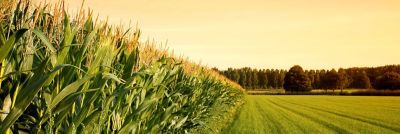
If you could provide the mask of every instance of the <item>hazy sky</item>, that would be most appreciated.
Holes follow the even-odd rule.
[[[209,66],[224,69],[228,67],[242,67],[247,66],[261,68],[278,68],[287,69],[296,63],[307,69],[326,69],[342,67],[365,66],[376,66],[400,63],[400,0],[245,0],[147,0],[86,0],[86,4],[102,17],[108,17],[112,23],[128,23],[129,21],[138,22],[143,33],[142,40],[153,39],[161,43],[168,41],[168,47],[178,55],[184,55],[193,60]],[[66,0],[72,10],[81,5],[81,0]]]

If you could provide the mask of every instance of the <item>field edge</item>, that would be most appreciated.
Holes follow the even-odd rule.
[[[211,109],[205,116],[202,120],[203,124],[196,127],[190,129],[188,133],[203,134],[207,134],[211,133],[215,134],[217,133],[221,133],[232,124],[236,117],[239,113],[241,108],[244,104],[245,102],[245,98],[246,94],[237,89],[232,88],[231,90],[236,91],[234,99],[228,100],[224,100],[220,99],[218,100],[213,104]]]

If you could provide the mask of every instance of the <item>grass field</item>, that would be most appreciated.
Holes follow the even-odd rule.
[[[228,133],[312,133],[400,133],[400,97],[392,97],[338,96],[254,96],[248,95],[246,101],[232,125],[223,132]]]
[[[326,92],[331,93],[333,92],[337,93],[344,92],[348,93],[360,91],[366,91],[369,89],[344,89],[341,91],[340,89],[332,90],[315,89],[311,90],[312,93]],[[257,93],[255,94],[260,93],[258,94],[269,93],[273,94],[276,93],[285,93],[285,90],[283,89],[256,89],[252,90],[248,90],[245,92],[252,94]]]

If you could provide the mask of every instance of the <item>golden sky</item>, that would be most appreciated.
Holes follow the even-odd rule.
[[[109,17],[110,22],[118,24],[131,22],[138,23],[143,33],[142,40],[153,39],[160,42],[168,42],[167,46],[174,51],[176,55],[184,55],[193,60],[209,66],[224,69],[228,67],[242,67],[247,66],[259,68],[276,68],[289,69],[293,64],[298,64],[307,69],[326,69],[342,67],[367,66],[377,66],[389,64],[400,64],[400,0],[245,0],[132,0],[86,0],[85,5],[92,9],[102,17]],[[66,0],[72,13],[81,4],[81,0]]]

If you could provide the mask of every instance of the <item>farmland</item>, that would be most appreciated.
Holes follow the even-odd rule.
[[[64,3],[58,3],[53,6],[45,5],[33,7],[29,1],[0,1],[0,108],[0,133],[131,133],[178,133],[202,131],[205,122],[214,122],[211,117],[227,120],[218,120],[219,124],[226,124],[241,103],[243,93],[240,87],[211,70],[207,68],[169,54],[164,50],[157,49],[153,43],[139,40],[141,31],[137,28],[127,28],[110,25],[105,21],[95,19],[92,13],[83,9],[75,16],[69,15],[64,7]],[[219,129],[226,126],[207,124],[210,129]],[[227,112],[219,111],[220,107],[231,110]]]
[[[104,18],[95,15],[96,11],[84,9],[83,5],[72,14],[64,1],[49,3],[44,2],[35,5],[28,0],[0,2],[0,134],[29,133],[123,133],[151,133],[245,133],[400,133],[400,97],[387,97],[335,96],[340,95],[400,95],[400,65],[391,65],[367,68],[350,68],[335,70],[305,70],[299,65],[294,65],[290,70],[278,69],[258,69],[247,67],[222,71],[215,67],[211,68],[194,62],[182,56],[178,57],[165,48],[157,47],[160,43],[142,39],[141,29],[124,25],[116,25]],[[244,88],[249,89],[248,94],[273,94],[277,96],[246,96]],[[195,44],[202,41],[189,39]],[[171,27],[172,31],[181,31]],[[175,24],[180,28],[185,25]],[[319,96],[323,94],[332,96]]]
[[[399,97],[343,96],[285,96],[247,96],[246,103],[242,108],[232,125],[225,130],[225,133],[398,133],[400,130],[400,110]]]
[[[246,90],[247,94],[252,95],[293,95],[291,94],[298,95],[335,95],[354,96],[399,96],[400,94],[400,90],[384,90],[364,89],[344,89],[342,90],[338,89],[334,90],[330,90],[314,89],[309,92],[287,92],[283,89],[258,89],[256,90]]]

